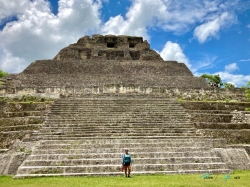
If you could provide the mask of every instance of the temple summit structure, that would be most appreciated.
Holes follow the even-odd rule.
[[[185,64],[174,61],[164,61],[158,53],[150,48],[150,44],[141,37],[106,35],[93,35],[92,37],[86,36],[79,39],[76,43],[64,48],[51,60],[38,60],[32,63],[21,73],[14,75],[9,75],[7,85],[9,87],[49,87],[78,86],[85,87],[111,85],[111,84],[134,85],[138,85],[142,87],[185,88],[207,88],[208,86],[204,79],[198,77],[194,77],[192,73]]]

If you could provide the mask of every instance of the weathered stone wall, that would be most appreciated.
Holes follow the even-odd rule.
[[[221,148],[216,148],[212,150],[218,155],[218,156],[222,158],[222,161],[228,165],[229,169],[240,170],[249,170],[250,168],[250,160],[248,155],[245,149],[241,148],[229,148],[225,149]]]
[[[31,153],[33,149],[36,144],[36,142],[23,142],[17,139],[17,140],[14,141],[13,145],[11,145],[10,150],[6,149],[6,151],[1,153],[0,151],[0,161],[1,159],[0,166],[0,175],[15,175],[19,166],[23,163],[23,162]]]
[[[97,59],[106,60],[162,60],[159,54],[153,50],[150,49],[150,45],[147,41],[143,41],[143,37],[127,36],[122,36],[108,35],[104,36],[100,35],[93,35],[93,37],[86,36],[79,39],[77,43],[69,45],[69,46],[63,49],[55,56],[54,60],[63,60],[67,59],[67,60],[71,59],[76,60],[96,59],[96,57],[100,57]]]
[[[15,175],[18,168],[32,151],[35,142],[30,142],[29,140],[33,132],[40,130],[47,114],[50,110],[53,103],[51,97],[49,101],[45,100],[45,97],[37,97],[29,95],[12,95],[9,97],[4,97],[0,103],[0,161],[1,159],[0,167],[0,175]],[[41,100],[44,100],[42,103]]]
[[[3,96],[11,97],[11,95],[16,94],[20,95],[20,96],[28,94],[37,95],[43,95],[46,97],[57,98],[61,95],[62,96],[82,96],[92,94],[100,95],[105,94],[134,94],[138,95],[142,94],[151,95],[157,95],[169,98],[176,98],[184,100],[195,101],[225,101],[222,105],[218,103],[218,107],[224,108],[228,106],[233,106],[229,103],[238,102],[247,102],[244,89],[223,89],[217,88],[197,89],[181,88],[147,87],[142,87],[144,86],[129,84],[131,85],[115,84],[109,84],[111,85],[97,86],[86,87],[78,86],[46,87],[41,86],[37,87],[18,87],[11,89],[7,90],[4,88],[0,89]],[[205,109],[209,109],[211,107],[217,107],[209,102],[199,103],[193,102],[193,104],[185,107],[199,107],[204,106]],[[242,106],[244,109],[248,107],[248,104],[243,104],[235,106],[233,110],[238,110],[237,106],[242,110]]]
[[[98,62],[94,60],[51,60],[37,60],[29,65],[22,73],[25,74],[35,74],[39,73],[52,74],[62,74],[67,76],[67,74],[76,74],[80,73],[83,77],[85,74],[96,75],[107,75],[112,74],[117,75],[129,74],[132,76],[137,74],[148,73],[159,73],[157,76],[167,74],[164,76],[193,76],[190,70],[186,66],[185,64],[174,61],[158,61],[156,60],[148,62],[149,61],[119,61],[113,60],[107,61],[103,60]]]
[[[41,103],[34,102],[36,103],[28,102],[6,102],[1,104],[2,106],[1,116],[0,121],[0,149],[4,149],[8,148],[18,139],[20,140],[29,139],[33,131],[36,131],[40,129],[42,124],[43,123],[48,112],[49,112],[53,102],[39,102]]]
[[[191,115],[191,120],[194,124],[197,129],[206,136],[210,136],[216,138],[226,138],[228,144],[250,144],[250,112],[244,110],[250,107],[250,102],[198,102],[192,101],[194,102],[182,102],[182,104],[187,111]]]
[[[231,113],[235,111],[236,110],[241,111],[245,111],[245,109],[250,107],[250,102],[244,101],[245,102],[240,102],[240,98],[242,97],[236,98],[240,95],[235,95],[235,99],[231,102],[227,100],[223,101],[223,98],[222,100],[218,102],[214,101],[185,101],[181,102],[181,103],[185,109],[190,110],[191,113],[193,109],[194,110],[198,110],[206,112],[212,113],[212,111],[217,110],[228,111],[226,112]],[[220,94],[226,93],[222,91]],[[233,92],[232,90],[232,95],[234,95]]]

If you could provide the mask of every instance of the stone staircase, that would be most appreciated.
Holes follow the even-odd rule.
[[[90,98],[70,98],[57,100],[53,106],[42,128],[38,133],[33,135],[37,144],[32,153],[27,159],[19,168],[16,177],[57,176],[104,175],[122,175],[121,168],[121,157],[125,148],[128,148],[133,160],[132,169],[132,174],[146,174],[163,173],[167,174],[190,173],[224,173],[229,172],[227,165],[221,161],[221,160],[212,149],[215,147],[222,147],[226,145],[223,139],[213,139],[210,137],[205,137],[196,130],[190,121],[190,117],[176,100],[157,97],[146,98],[134,97],[108,97]]]
[[[194,123],[195,127],[206,136],[211,136],[215,138],[225,138],[227,141],[227,146],[231,146],[236,144],[249,144],[250,140],[250,112],[245,109],[250,107],[250,103],[244,102],[246,103],[237,102],[233,103],[217,102],[200,102],[202,101],[197,102],[193,101],[194,102],[181,102],[182,105],[190,116],[190,120]]]

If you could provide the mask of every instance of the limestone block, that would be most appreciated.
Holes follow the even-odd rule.
[[[222,161],[226,163],[228,165],[229,169],[245,170],[249,170],[250,168],[250,160],[249,156],[244,148],[214,148],[213,150],[217,155],[221,157]]]
[[[30,154],[22,153],[16,153],[12,154],[6,154],[0,155],[0,161],[1,159],[0,166],[0,174],[3,175],[15,175],[17,171],[18,168],[28,156]]]

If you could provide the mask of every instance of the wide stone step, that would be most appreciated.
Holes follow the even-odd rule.
[[[91,102],[93,103],[87,102],[80,102],[66,103],[68,102],[62,103],[58,103],[56,102],[52,107],[52,108],[60,106],[65,107],[70,107],[74,108],[79,107],[85,108],[84,107],[100,108],[109,107],[115,107],[120,106],[124,107],[139,108],[139,107],[143,108],[149,108],[159,106],[157,107],[174,108],[183,108],[182,106],[177,103],[158,102],[152,102],[143,101],[143,103],[135,102],[131,101],[121,102],[107,102],[102,101],[98,102]]]
[[[179,137],[177,136],[188,138],[190,137],[191,138],[195,136],[204,136],[201,134],[197,133],[163,133],[161,132],[157,133],[147,132],[149,133],[143,132],[133,132],[127,133],[121,132],[123,133],[117,132],[104,132],[106,131],[93,133],[78,132],[67,132],[59,131],[57,132],[43,132],[33,133],[33,135],[42,136],[46,137],[45,136],[64,137],[75,137],[73,138],[82,137],[99,137],[97,138],[106,137],[111,137],[109,138],[116,137],[126,137],[130,138],[131,137],[138,138],[139,136],[143,136],[148,137],[154,135],[154,136],[163,137]]]
[[[118,148],[101,148],[75,149],[71,149],[69,146],[68,149],[37,149],[32,152],[32,154],[38,154],[36,155],[43,154],[76,154],[95,153],[116,153],[123,152],[124,149]],[[139,148],[129,148],[131,152],[144,152],[148,151],[155,152],[176,152],[181,151],[179,152],[196,151],[207,151],[211,148],[205,147],[164,147],[166,148],[158,147],[143,147]]]
[[[146,98],[146,96],[143,100],[143,98],[138,99],[132,98],[128,98],[124,99],[124,98],[121,99],[117,97],[112,97],[114,98],[101,99],[95,98],[91,99],[85,98],[68,100],[64,99],[56,100],[56,102],[54,103],[61,104],[66,104],[64,103],[73,104],[80,104],[84,103],[91,104],[95,103],[96,104],[102,103],[111,104],[127,104],[148,104],[155,103],[172,105],[176,104],[178,105],[182,105],[176,100],[172,100],[161,98],[157,99],[153,98]]]
[[[58,135],[44,134],[43,135],[35,134],[35,136],[33,138],[36,140],[87,140],[92,138],[94,139],[98,138],[99,140],[100,138],[103,139],[138,139],[138,138],[143,139],[173,139],[174,142],[174,139],[180,139],[178,138],[186,139],[191,138],[189,139],[198,138],[204,138],[200,136],[128,136],[100,136],[96,137],[92,136],[83,136],[79,137],[71,136]],[[205,136],[208,138],[212,138],[213,137]]]
[[[2,117],[7,118],[20,117],[35,116],[39,116],[37,117],[43,116],[40,114],[44,114],[45,116],[44,112],[38,111],[24,111],[22,112],[4,112],[2,113]]]
[[[129,133],[132,132],[136,132],[155,133],[160,133],[158,132],[167,133],[194,133],[198,130],[197,129],[193,128],[170,128],[164,127],[160,128],[150,127],[145,127],[141,128],[137,127],[130,127],[126,126],[122,127],[121,126],[113,127],[108,126],[104,127],[85,127],[84,125],[80,126],[72,126],[74,125],[67,127],[60,127],[60,132],[79,132],[83,131],[86,133],[91,133],[110,132],[120,133],[125,132]],[[58,132],[58,127],[49,127],[43,126],[43,130],[42,128],[40,132],[49,132],[53,133],[54,132]]]
[[[79,119],[79,118],[76,120],[73,119],[65,121],[64,120],[63,118],[59,119],[51,120],[45,122],[45,124],[83,124],[83,123],[87,125],[87,123],[94,124],[92,123],[97,123],[97,124],[101,123],[106,124],[125,123],[136,124],[173,124],[171,123],[178,124],[190,124],[190,122],[184,119],[172,118],[167,120],[153,119],[128,119],[130,118],[121,120],[115,118],[111,119],[105,119],[105,118],[101,120],[101,119]]]
[[[62,173],[60,174],[67,173],[83,173],[104,172],[117,172],[121,171],[121,164],[115,165],[114,164],[110,165],[106,165],[102,164],[104,165],[89,165],[67,166],[23,166],[19,167],[18,172],[18,174],[36,174],[57,173]],[[172,164],[142,164],[144,165],[137,164],[133,164],[132,166],[132,170],[140,172],[141,171],[168,171],[189,170],[200,170],[221,169],[227,169],[227,166],[223,163],[220,162],[216,163],[194,163]]]
[[[111,129],[116,130],[120,130],[126,128],[130,129],[143,130],[157,130],[182,131],[196,131],[197,129],[192,127],[189,125],[179,126],[181,125],[173,126],[175,125],[170,126],[161,124],[154,125],[156,124],[144,125],[139,126],[132,124],[124,124],[120,123],[116,124],[99,124],[95,125],[85,124],[76,124],[72,123],[74,124],[43,124],[43,129],[49,129],[53,130],[54,129],[59,130],[57,129],[65,130],[74,129],[97,130],[107,130]],[[39,125],[41,124],[37,124],[35,125]]]
[[[41,161],[50,160],[64,160],[71,159],[69,160],[76,159],[100,159],[104,158],[115,159],[120,158],[121,161],[121,155],[122,156],[121,152],[119,153],[94,153],[74,154],[61,154],[55,153],[57,154],[39,154],[37,155],[33,153],[29,156],[27,160],[43,160]],[[135,158],[153,158],[158,159],[156,158],[181,157],[216,157],[216,153],[215,153],[211,151],[195,151],[189,152],[191,151],[183,152],[179,151],[177,152],[173,152],[167,151],[169,152],[130,152],[132,157]]]
[[[39,124],[43,122],[45,118],[41,117],[43,118],[36,116],[30,116],[26,117],[22,117],[8,118],[0,118],[0,125],[1,127],[6,126],[17,126],[22,125],[35,124]]]
[[[231,114],[232,111],[230,110],[211,110],[207,109],[209,110],[187,110],[189,114],[190,113],[195,115],[198,114]]]
[[[143,124],[141,125],[148,124],[185,124],[189,124],[191,123],[187,120],[183,119],[177,119],[172,118],[171,120],[160,120],[148,119],[134,120],[130,119],[124,120],[110,119],[105,119],[105,118],[101,120],[91,119],[87,120],[83,119],[65,119],[61,118],[59,119],[51,119],[46,121],[45,124],[84,124],[82,123],[89,124],[98,123],[109,124],[122,123],[139,124]]]
[[[124,109],[120,107],[116,108],[102,108],[104,109],[98,108],[86,108],[83,110],[84,109],[74,108],[60,108],[56,109],[56,108],[51,109],[51,111],[49,114],[53,113],[55,114],[59,113],[66,114],[70,113],[75,114],[79,113],[86,114],[95,114],[99,113],[101,115],[116,115],[120,114],[124,112],[127,112],[127,114],[131,114],[133,113],[136,115],[149,115],[160,114],[173,115],[177,114],[184,115],[189,115],[186,111],[181,109],[167,108],[158,108],[160,107],[154,108],[143,108],[139,109],[129,108]]]
[[[113,117],[103,116],[102,119],[99,115],[98,117],[92,116],[78,116],[80,115],[75,116],[71,115],[67,116],[65,115],[61,115],[63,116],[59,116],[51,118],[50,120],[60,120],[67,119],[68,121],[72,120],[73,121],[77,119],[77,120],[86,121],[84,122],[102,121],[106,122],[104,121],[111,122],[109,121],[123,122],[121,121],[128,122],[137,122],[135,123],[142,122],[170,122],[174,120],[174,121],[179,122],[190,122],[184,116],[180,117],[176,116],[171,116],[163,117],[159,116],[153,117],[148,116],[142,117],[144,116],[130,117],[119,117],[111,116]]]
[[[79,121],[82,123],[92,123],[96,122],[97,123],[101,122],[106,123],[120,123],[124,122],[137,123],[172,123],[170,122],[182,123],[189,122],[188,120],[180,118],[175,117],[177,118],[171,117],[172,118],[163,119],[157,118],[159,119],[149,118],[136,118],[138,119],[132,118],[125,118],[121,119],[117,118],[105,118],[101,119],[95,118],[83,118],[79,117],[73,118],[67,118],[66,116],[62,116],[64,117],[52,119],[47,122],[54,122],[52,123],[61,122],[67,122],[62,120],[67,119],[68,122],[75,122]],[[60,120],[62,121],[59,121]]]
[[[227,143],[226,139],[218,138],[220,139],[212,139],[212,137],[207,137],[205,138],[201,136],[186,137],[180,136],[163,137],[161,136],[150,136],[144,137],[146,136],[136,137],[118,137],[114,136],[108,138],[107,136],[101,137],[101,142],[99,138],[100,137],[63,137],[53,136],[49,135],[51,136],[41,137],[36,137],[32,139],[37,140],[41,139],[39,140],[42,142],[46,142],[40,144],[55,144],[56,141],[59,144],[67,142],[68,143],[75,144],[79,144],[77,143],[82,142],[82,144],[95,144],[95,143],[99,145],[106,144],[124,144],[145,143],[152,143],[159,142],[157,143],[171,142],[171,143],[175,142],[177,143],[172,145],[180,146],[179,143],[182,142],[186,142],[188,143],[193,142],[192,146],[200,146],[201,143],[205,143],[207,145],[204,147],[209,147],[213,144],[213,147],[221,148],[225,148]]]
[[[194,127],[194,125],[187,122],[181,121],[169,121],[171,122],[163,121],[150,121],[144,122],[136,121],[138,122],[124,121],[103,121],[92,121],[86,122],[82,120],[79,120],[75,121],[48,121],[43,124],[46,126],[56,126],[58,125],[62,127],[65,126],[76,125],[83,126],[81,125],[88,126],[102,126],[100,125],[107,126],[115,126],[113,127],[120,126],[130,126],[146,127],[153,127],[151,126],[160,127],[167,127],[171,128],[171,127],[175,128],[184,127]]]
[[[61,142],[57,144],[50,144],[44,143],[40,144],[39,149],[80,149],[99,148],[121,148],[119,149],[129,148],[133,150],[133,148],[150,147],[155,147],[155,146],[164,148],[167,147],[191,147],[195,146],[196,147],[213,147],[213,142],[207,142],[203,141],[197,142],[172,142],[157,142],[157,145],[155,142],[149,143],[137,143],[135,140],[134,142],[124,143],[101,143],[101,142],[93,144],[88,144],[76,142],[77,143],[71,142],[73,143],[68,143],[62,144],[62,142]]]
[[[155,124],[143,124],[123,123],[114,123],[110,124],[100,123],[91,124],[79,123],[72,123],[58,124],[54,123],[50,124],[45,123],[44,125],[43,123],[43,129],[49,129],[47,128],[56,129],[62,129],[60,130],[67,129],[73,129],[71,128],[77,129],[81,129],[83,128],[87,130],[90,129],[96,130],[107,129],[112,129],[116,130],[129,128],[149,130],[160,130],[158,129],[167,130],[188,130],[193,131],[198,130],[192,126],[194,125],[186,124],[159,124],[161,123]]]
[[[116,105],[118,106],[104,106],[100,107],[96,106],[80,106],[82,107],[76,106],[52,106],[54,107],[50,110],[54,112],[58,111],[62,112],[64,111],[68,112],[69,110],[77,112],[101,112],[105,113],[109,111],[110,112],[119,113],[123,111],[131,112],[133,111],[137,113],[155,113],[165,111],[163,112],[172,113],[178,112],[180,113],[184,113],[188,112],[184,109],[179,107],[170,107],[160,106],[156,105],[148,107],[146,106],[128,106],[120,105],[122,106]]]
[[[101,164],[110,165],[114,164],[116,165],[121,164],[121,158],[114,159],[114,158],[111,159],[107,158],[103,159],[99,158],[101,159],[76,159],[56,160],[27,160],[21,165],[24,166],[68,166],[89,165],[103,165]],[[221,162],[221,158],[219,157],[167,157],[163,158],[133,158],[133,165],[136,164],[168,164],[187,163],[216,163]]]
[[[195,123],[195,126],[199,127],[197,128],[206,129],[250,129],[250,123],[222,123],[205,122],[199,122]]]
[[[27,124],[29,125],[24,125],[12,126],[8,126],[0,127],[0,131],[16,131],[31,130],[37,130],[41,128],[42,124]]]
[[[178,102],[172,103],[165,102],[161,102],[157,101],[158,102],[150,101],[146,101],[136,102],[127,100],[126,102],[118,102],[120,101],[112,102],[107,102],[103,101],[95,102],[84,102],[78,101],[80,102],[74,102],[70,103],[68,102],[60,103],[56,102],[52,107],[52,108],[56,106],[69,107],[84,107],[84,106],[88,107],[92,107],[103,108],[104,106],[115,107],[119,106],[128,107],[153,107],[157,106],[162,107],[183,108]]]
[[[104,112],[111,111],[115,113],[118,113],[122,111],[126,111],[130,112],[133,111],[137,113],[148,113],[146,112],[154,113],[158,112],[165,111],[169,113],[173,113],[177,112],[184,113],[186,112],[186,110],[180,107],[166,106],[152,105],[154,106],[132,106],[130,105],[126,106],[122,105],[112,106],[108,105],[96,106],[97,105],[89,106],[84,105],[82,106],[75,106],[77,105],[71,106],[64,106],[54,105],[51,109],[51,111],[67,111],[71,110],[77,112],[77,111],[86,112],[90,111],[93,112]]]
[[[140,123],[136,124],[132,123],[109,123],[111,124],[103,123],[89,123],[91,124],[71,123],[59,124],[55,123],[53,124],[49,124],[45,123],[47,124],[43,124],[43,128],[57,128],[58,130],[61,129],[63,130],[65,128],[75,128],[94,129],[92,130],[99,129],[108,129],[113,128],[114,130],[117,129],[124,129],[128,128],[143,129],[179,129],[186,128],[192,130],[193,130],[193,125],[185,124],[177,124],[173,123],[169,124],[153,123],[142,124]]]
[[[76,107],[65,107],[55,106],[50,110],[54,112],[60,111],[58,112],[69,112],[70,110],[76,112],[95,112],[93,113],[100,112],[104,112],[102,113],[110,112],[119,113],[123,111],[133,112],[131,111],[133,111],[139,114],[140,113],[151,113],[164,112],[162,111],[169,113],[186,113],[186,111],[185,110],[181,108],[167,107],[153,106],[155,107],[140,107],[142,108],[136,107],[129,107],[125,108],[121,106],[111,107],[110,106],[102,107],[97,108],[93,106],[93,107],[84,106],[84,108]]]
[[[167,117],[174,116],[185,117],[189,116],[189,114],[182,112],[169,112],[163,111],[152,113],[143,113],[131,112],[124,111],[120,112],[116,111],[117,112],[107,111],[106,112],[100,111],[95,111],[93,112],[89,111],[83,112],[85,111],[67,111],[63,110],[65,111],[50,111],[52,112],[47,115],[51,117],[65,116],[69,116],[67,117],[73,116],[73,117],[77,116],[81,117],[94,116],[96,115],[98,117],[133,117],[150,117],[148,116],[157,117]]]
[[[198,115],[191,115],[190,119],[192,120],[190,121],[201,122],[208,122],[221,123],[219,122],[226,123],[230,123],[232,119],[233,115],[219,114],[209,115],[211,114],[204,115],[206,114],[202,114]]]
[[[92,145],[94,144],[98,146],[107,144],[108,145],[113,145],[120,144],[129,145],[140,144],[144,145],[151,144],[155,144],[157,141],[157,144],[166,144],[177,145],[179,146],[181,144],[185,145],[186,143],[191,145],[196,146],[196,144],[200,145],[201,143],[208,144],[215,142],[225,142],[225,139],[214,139],[203,137],[199,137],[186,139],[182,138],[176,138],[173,140],[169,138],[161,139],[154,139],[152,136],[150,139],[146,139],[142,138],[138,139],[125,139],[127,138],[121,139],[99,139],[93,138],[95,139],[69,140],[43,140],[39,141],[39,145],[65,145],[63,144],[70,145]]]
[[[155,110],[162,109],[167,109],[180,110],[184,111],[183,107],[182,107],[178,105],[159,104],[158,103],[144,104],[127,104],[129,103],[107,104],[103,103],[97,104],[88,104],[82,103],[84,104],[54,104],[51,109],[53,110],[56,109],[76,109],[85,110],[88,108],[90,108],[92,110],[96,109],[97,110],[112,110],[116,108],[123,110],[128,108],[131,109],[135,110],[140,109],[144,110],[147,109],[157,109]]]
[[[13,178],[17,178],[36,177],[47,177],[66,176],[109,176],[124,175],[123,172],[119,171],[120,172],[106,172],[82,173],[60,173],[34,174],[18,174]],[[133,174],[137,175],[154,174],[202,174],[206,173],[217,174],[222,174],[222,173],[226,174],[230,172],[232,170],[228,169],[216,169],[202,170],[198,169],[200,170],[186,170],[168,171],[133,171],[132,175]]]
[[[43,131],[38,133],[38,135],[57,135],[66,136],[83,137],[87,137],[112,136],[125,136],[129,137],[140,136],[144,135],[145,136],[153,136],[151,135],[158,136],[184,136],[188,137],[195,136],[202,136],[202,134],[196,133],[181,132],[173,133],[155,132],[145,132],[141,131],[131,132],[126,132],[125,130],[121,132],[112,131],[114,132],[99,131],[95,132],[89,132],[81,131],[65,132],[61,131],[55,132],[49,132]],[[34,135],[37,133],[33,133]]]
[[[175,117],[179,116],[181,118],[188,118],[189,116],[188,114],[184,113],[173,113],[175,114],[168,113],[162,112],[164,113],[150,114],[140,114],[132,113],[130,114],[126,112],[114,113],[111,114],[111,112],[103,113],[98,112],[94,113],[82,112],[75,112],[77,113],[71,112],[63,112],[59,113],[59,112],[57,113],[49,113],[48,116],[53,119],[53,118],[57,118],[65,116],[65,117],[72,118],[77,118],[75,117],[84,118],[89,118],[95,116],[101,118],[115,118],[113,117],[120,118],[140,118],[144,117],[151,118],[149,117],[156,118],[160,118],[158,117],[165,118]]]
[[[99,105],[101,106],[95,105],[91,106],[87,105],[80,105],[82,106],[76,105],[71,105],[73,106],[67,105],[53,105],[51,109],[52,111],[71,110],[69,109],[76,111],[88,111],[88,109],[91,111],[95,112],[96,111],[112,111],[116,112],[123,111],[131,111],[131,110],[139,113],[140,112],[147,112],[151,111],[151,112],[164,110],[165,111],[172,112],[169,110],[172,110],[178,112],[178,111],[182,112],[187,111],[181,107],[177,106],[173,106],[155,105],[148,106],[146,105],[140,105],[142,106],[136,105],[127,105],[119,104],[117,105]]]

